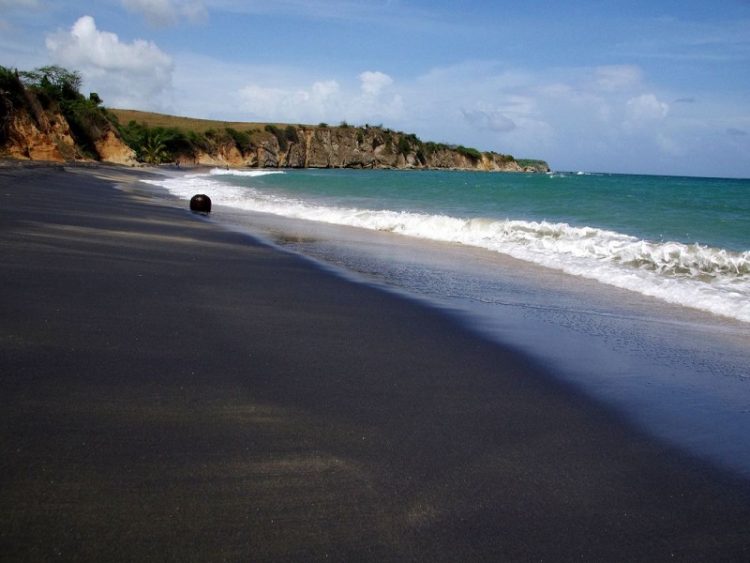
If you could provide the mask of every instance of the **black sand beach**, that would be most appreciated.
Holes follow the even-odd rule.
[[[548,370],[469,331],[442,312],[336,276],[297,256],[286,254],[160,201],[112,188],[109,178],[138,176],[126,169],[0,168],[0,243],[2,247],[0,326],[0,555],[1,561],[86,560],[262,561],[267,560],[668,560],[750,560],[750,485],[640,434],[601,407],[556,380]]]

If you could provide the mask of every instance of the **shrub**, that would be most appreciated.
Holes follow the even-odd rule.
[[[406,136],[401,136],[397,143],[397,153],[406,156],[411,150],[411,144],[409,140]]]
[[[272,133],[277,140],[280,150],[286,151],[288,147],[288,141],[284,132],[274,125],[270,124],[265,126],[265,131]]]
[[[298,143],[299,139],[297,129],[291,125],[288,125],[284,131],[284,137],[290,142],[294,143]]]
[[[68,123],[76,143],[92,156],[97,156],[95,142],[103,137],[110,128],[111,124],[106,115],[96,102],[81,96],[76,99],[66,99],[61,102],[60,108]]]
[[[481,160],[481,153],[476,149],[469,147],[465,147],[461,145],[455,148],[456,152],[464,156],[473,160]]]
[[[0,95],[7,99],[16,107],[21,107],[24,103],[24,86],[20,79],[18,72],[2,66],[0,66]]]
[[[191,154],[195,155],[198,151],[209,153],[213,148],[212,144],[207,137],[203,133],[199,133],[195,131],[190,131],[185,135],[186,139],[189,144]]]
[[[0,144],[4,143],[8,138],[11,115],[15,109],[25,106],[24,88],[16,71],[0,66]]]
[[[244,152],[253,148],[253,144],[250,135],[246,132],[238,131],[232,128],[226,128],[225,130],[227,134],[233,141],[240,152]]]

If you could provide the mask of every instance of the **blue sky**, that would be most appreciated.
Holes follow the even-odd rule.
[[[108,105],[227,120],[377,124],[418,134],[424,140],[442,141],[548,160],[554,169],[690,175],[750,177],[750,1],[555,2],[530,0],[525,2],[358,0],[281,0],[271,1],[205,0],[0,0],[0,65],[25,69],[56,63],[82,72],[85,91],[97,91]]]

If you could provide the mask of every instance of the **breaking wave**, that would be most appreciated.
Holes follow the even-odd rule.
[[[228,176],[251,177],[256,177],[275,174],[283,174],[286,172],[279,170],[244,170],[228,169],[214,168],[209,171],[210,176]]]
[[[750,251],[738,252],[696,244],[648,241],[617,232],[590,227],[578,227],[562,223],[483,218],[465,218],[401,211],[364,209],[332,205],[266,193],[253,188],[223,184],[204,174],[149,182],[161,186],[178,196],[188,198],[200,191],[208,192],[215,204],[288,217],[396,233],[408,236],[473,246],[509,255],[516,258],[664,300],[668,302],[750,322]],[[276,171],[228,171],[237,175],[264,175]],[[212,175],[228,172],[218,169]]]

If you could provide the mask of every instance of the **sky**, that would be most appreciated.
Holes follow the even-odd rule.
[[[96,91],[108,106],[223,120],[378,125],[417,134],[422,140],[457,144],[548,161],[552,169],[750,178],[750,1],[661,0],[633,1],[582,0],[575,2],[527,1],[285,0],[0,0],[0,65],[26,70],[53,63],[81,72],[84,92]]]

